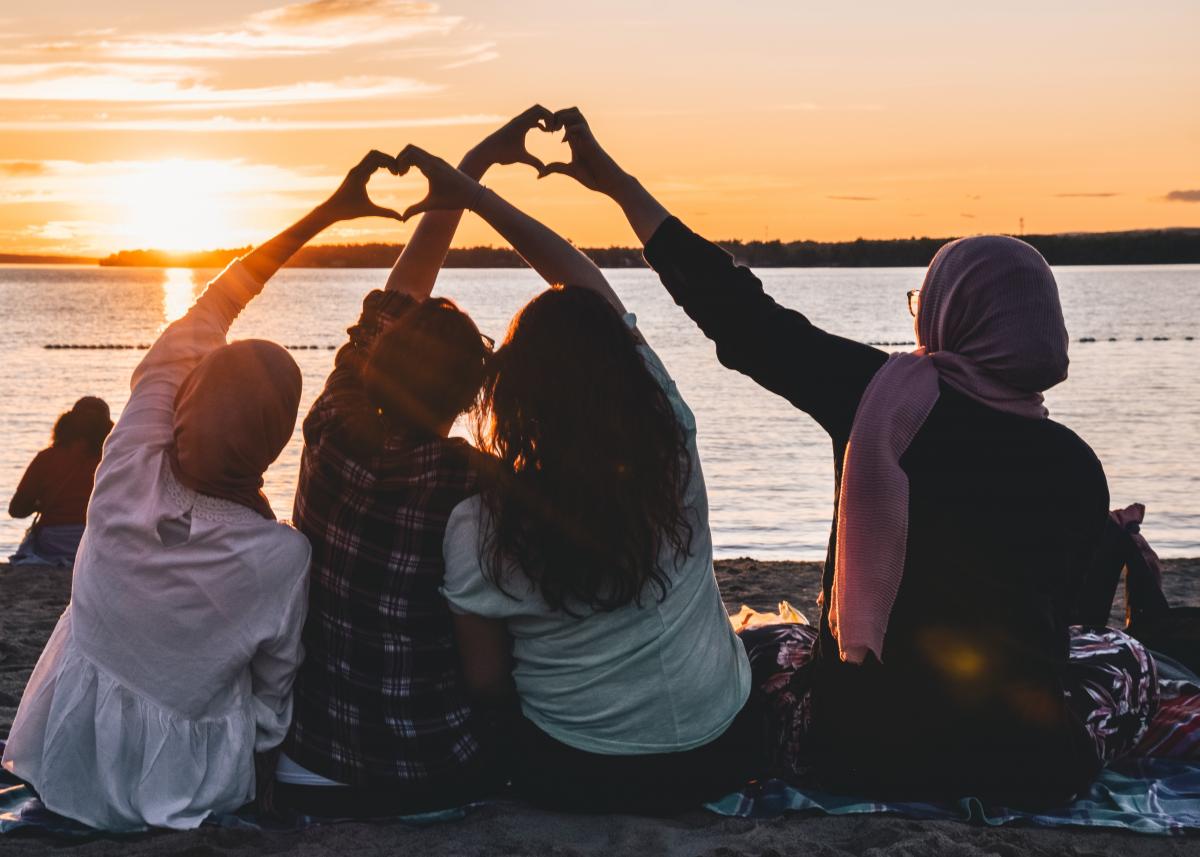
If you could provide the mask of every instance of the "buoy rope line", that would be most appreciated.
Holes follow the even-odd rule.
[[[42,346],[47,350],[148,350],[151,346],[145,343],[134,344],[94,343],[48,343]],[[1180,337],[1156,336],[1149,337],[1141,336],[1123,338],[1115,337],[1093,337],[1089,336],[1079,337],[1076,342],[1084,344],[1102,342],[1143,342],[1196,341],[1196,336],[1188,335]],[[302,351],[307,350],[324,351],[336,351],[337,345],[303,344],[290,344],[282,346],[289,350]],[[867,341],[867,345],[883,347],[915,347],[915,341]]]

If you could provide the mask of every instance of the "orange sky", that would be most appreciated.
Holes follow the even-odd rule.
[[[722,4],[700,0],[608,0],[598,3],[366,0],[208,0],[197,5],[125,0],[42,0],[19,11],[11,0],[0,6],[0,252],[97,254],[146,245],[190,249],[244,244],[270,236],[327,194],[367,148],[397,151],[412,141],[454,160],[500,120],[539,100],[551,108],[579,104],[610,151],[693,227],[712,237],[839,239],[1016,231],[1023,216],[1027,233],[1200,225],[1200,4],[1194,2],[1008,2],[1002,10],[960,2],[820,4],[783,0]],[[613,205],[557,176],[538,182],[527,168],[505,167],[490,174],[487,183],[580,244],[631,244],[634,239]],[[360,221],[322,236],[322,241],[405,240],[412,227],[384,221]],[[402,207],[423,192],[416,180],[380,175],[370,187],[377,201]],[[493,232],[469,216],[457,243],[498,243]],[[531,149],[549,158],[561,147],[555,138],[530,139]]]

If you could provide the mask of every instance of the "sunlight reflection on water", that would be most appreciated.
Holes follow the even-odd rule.
[[[173,268],[163,270],[163,317],[164,325],[172,322],[183,316],[190,307],[196,296],[196,278],[192,269]]]
[[[1165,556],[1200,556],[1200,471],[1194,454],[1200,433],[1200,265],[1056,269],[1071,337],[1071,379],[1047,395],[1051,413],[1090,443],[1106,466],[1114,507],[1140,500],[1149,506],[1145,532],[1151,544]],[[712,348],[647,270],[606,271],[696,414],[702,464],[710,495],[711,521],[717,555],[810,559],[824,556],[833,498],[833,468],[828,437],[807,417],[746,378],[719,366]],[[0,350],[7,372],[0,373],[0,422],[6,442],[0,446],[0,501],[7,501],[31,457],[46,443],[54,418],[82,394],[103,395],[117,416],[127,400],[129,377],[144,352],[136,350],[46,350],[45,344],[147,343],[184,311],[215,270],[0,267]],[[258,337],[309,348],[292,352],[303,373],[302,415],[319,392],[347,328],[356,318],[366,291],[383,286],[386,271],[287,269],[240,315],[231,332],[233,338]],[[868,341],[908,341],[913,335],[904,292],[921,284],[921,269],[776,269],[757,272],[779,303],[797,308],[830,331]],[[436,291],[457,300],[487,334],[501,338],[513,313],[541,288],[529,270],[449,270],[442,273]],[[290,516],[301,445],[299,424],[292,441],[266,476],[266,492],[281,518]],[[0,559],[16,547],[25,524],[0,516]],[[796,371],[820,372],[822,367],[796,367]]]

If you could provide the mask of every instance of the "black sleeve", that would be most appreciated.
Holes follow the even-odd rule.
[[[763,291],[762,284],[748,268],[738,265],[726,251],[694,233],[672,216],[660,226],[645,247],[645,257],[675,301],[715,344],[720,363],[744,374],[811,415],[833,437],[847,438],[858,403],[869,381],[887,359],[885,353],[865,344],[829,334],[817,327],[799,312],[782,307]]]

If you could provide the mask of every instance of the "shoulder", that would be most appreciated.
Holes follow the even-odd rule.
[[[27,470],[30,474],[35,475],[47,469],[54,467],[59,461],[61,451],[53,447],[49,447],[37,452],[28,465]]]
[[[251,537],[255,550],[256,560],[262,573],[274,583],[286,582],[304,576],[308,569],[312,551],[308,538],[290,525],[275,521],[264,521],[264,526]]]
[[[467,557],[476,558],[481,548],[481,536],[485,511],[480,494],[474,494],[458,503],[452,510],[447,521],[444,543],[444,555],[449,569],[452,553],[456,565],[469,564],[463,562]]]
[[[1053,447],[1056,455],[1060,457],[1065,466],[1082,476],[1105,482],[1106,479],[1103,464],[1091,446],[1070,428],[1052,419],[1042,421],[1044,433]]]

